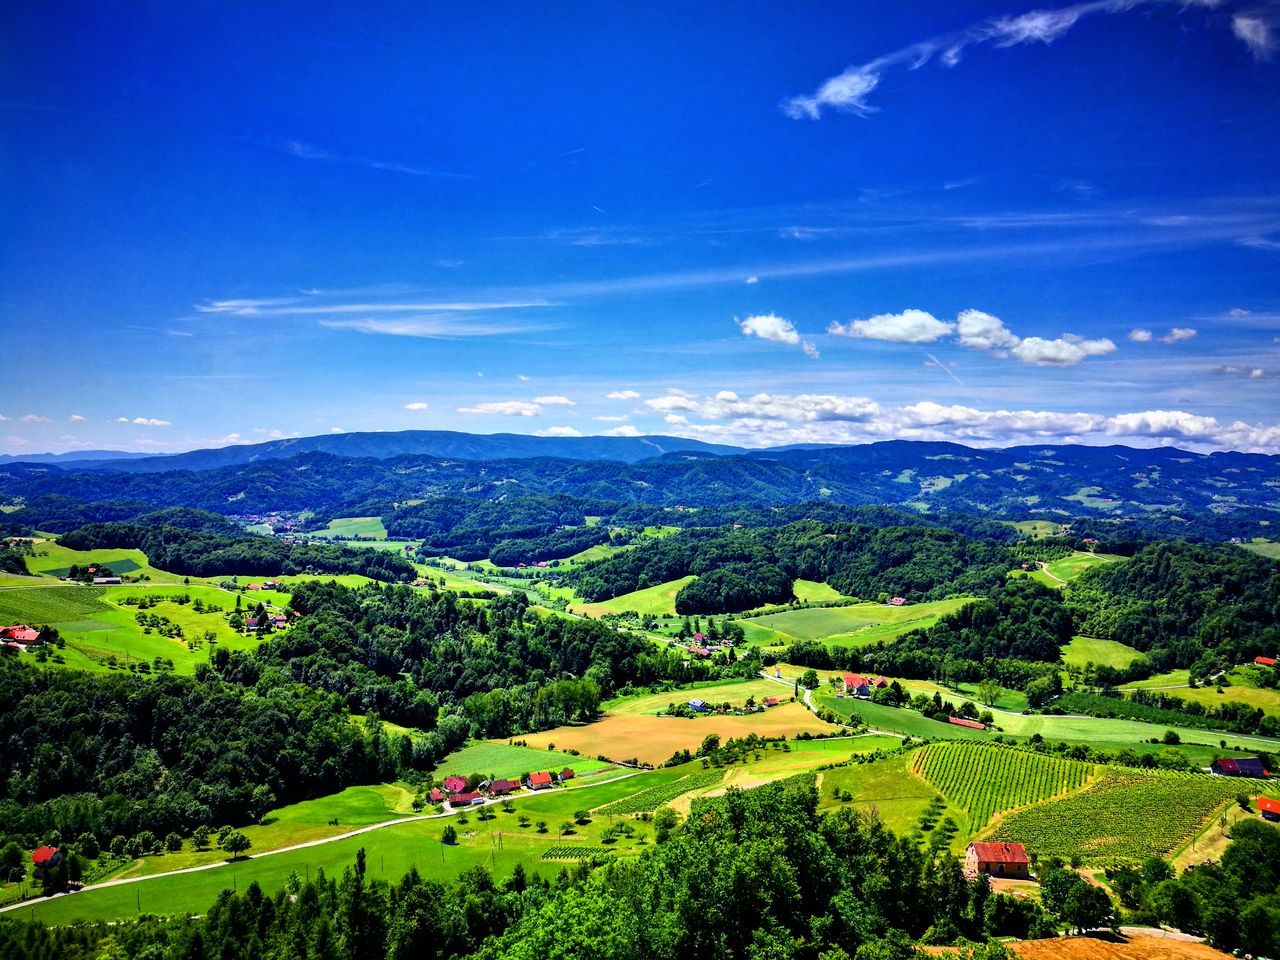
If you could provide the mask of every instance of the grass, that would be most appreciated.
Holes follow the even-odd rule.
[[[1118,641],[1080,636],[1076,636],[1062,650],[1062,661],[1069,667],[1082,668],[1091,663],[1097,666],[1107,666],[1122,670],[1142,656],[1141,652]]]
[[[571,608],[574,612],[589,616],[600,616],[611,613],[618,614],[631,611],[643,616],[675,615],[675,598],[680,589],[695,579],[692,575],[622,595],[600,603],[576,604]]]
[[[742,706],[750,698],[760,701],[767,697],[777,697],[781,700],[791,699],[791,689],[770,680],[759,679],[744,681],[715,681],[677,690],[619,698],[606,702],[601,708],[609,715],[621,716],[646,714],[655,715],[666,709],[669,704],[683,704],[696,697],[715,704],[727,702],[734,706]]]
[[[865,646],[882,641],[891,641],[909,630],[926,628],[935,624],[940,616],[956,611],[971,600],[965,599],[953,599],[896,607],[873,603],[856,604],[848,606],[789,610],[738,621],[749,643],[771,646],[787,645],[802,640],[815,640],[834,645]]]
[[[104,564],[132,576],[146,575],[156,582],[181,583],[184,577],[151,567],[146,557],[140,550],[122,549],[103,549],[84,551],[73,550],[52,541],[46,541],[35,545],[35,555],[26,559],[30,572],[48,576],[58,576],[74,565]]]
[[[638,760],[642,763],[661,764],[681,749],[695,751],[709,734],[718,735],[722,741],[743,737],[752,732],[768,737],[793,737],[800,733],[825,734],[838,729],[817,718],[799,703],[784,703],[761,713],[739,716],[714,715],[689,719],[660,717],[642,714],[609,716],[588,725],[568,726],[524,737],[527,743],[534,748],[552,746],[575,749],[585,756],[602,756],[621,761]],[[785,694],[786,687],[774,685]]]
[[[1248,543],[1240,544],[1243,548],[1267,558],[1272,559],[1280,559],[1280,541],[1274,541],[1261,538],[1256,538]]]
[[[1160,688],[1169,687],[1187,686],[1191,672],[1187,669],[1178,669],[1169,672],[1153,675],[1145,679],[1136,681],[1124,685],[1117,689],[1123,690]]]
[[[347,537],[365,537],[381,540],[387,539],[388,533],[380,517],[352,517],[350,518],[336,518],[330,521],[324,530],[310,532],[306,536],[320,538]]]
[[[611,765],[590,757],[574,756],[545,749],[535,749],[504,742],[473,741],[442,759],[434,771],[437,779],[450,775],[468,776],[475,773],[514,779],[523,773],[544,770],[559,771],[570,766],[578,775],[613,769]]]
[[[1026,536],[1037,539],[1046,537],[1057,536],[1061,525],[1053,521],[1043,520],[1029,520],[1025,521],[1005,521],[1010,525]]]
[[[1049,575],[1060,580],[1071,581],[1093,567],[1123,559],[1109,555],[1081,552],[1075,552],[1070,556],[1049,562],[1045,567]]]
[[[797,579],[793,584],[793,591],[797,599],[803,602],[824,602],[844,599],[843,595],[826,583],[816,581]]]
[[[1250,683],[1250,679],[1246,671],[1238,670],[1229,674],[1230,685],[1225,687],[1201,686],[1194,688],[1175,689],[1163,691],[1166,695],[1172,695],[1184,700],[1196,702],[1208,707],[1220,706],[1226,702],[1239,702],[1273,716],[1280,716],[1280,691],[1255,686]]]
[[[818,780],[820,809],[831,810],[847,805],[865,814],[876,815],[888,829],[900,834],[910,834],[932,802],[942,794],[911,771],[911,758],[908,754],[868,764],[862,764],[821,772]],[[958,810],[948,814],[958,821],[965,818]],[[842,799],[847,793],[849,800]]]

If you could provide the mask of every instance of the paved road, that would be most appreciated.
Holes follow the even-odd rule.
[[[261,852],[250,857],[233,861],[222,861],[137,877],[129,877],[106,881],[85,887],[84,892],[118,886],[161,879],[179,875],[242,865],[267,857],[336,842],[392,826],[421,821],[450,818],[460,812],[451,810],[444,813],[397,818],[362,827],[337,835]],[[33,898],[0,907],[0,913],[27,908],[46,901],[75,894],[59,893],[48,897]],[[635,771],[604,780],[562,788],[566,791],[588,789],[636,776]],[[502,798],[491,798],[481,805],[469,806],[467,810],[500,803]],[[535,792],[509,798],[515,802],[528,797],[541,795]]]

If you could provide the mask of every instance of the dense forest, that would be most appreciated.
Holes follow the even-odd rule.
[[[102,956],[105,941],[122,956],[180,960],[271,958],[275,960],[408,960],[476,957],[485,960],[544,960],[548,958],[754,960],[911,960],[915,942],[948,943],[962,936],[979,943],[972,960],[1004,960],[1005,950],[987,937],[1041,935],[1052,929],[1048,916],[1035,903],[992,893],[987,880],[967,881],[954,860],[930,858],[920,846],[848,811],[820,816],[811,777],[696,802],[686,823],[643,854],[590,871],[585,864],[549,882],[519,870],[500,883],[479,867],[446,885],[410,874],[394,885],[366,880],[362,853],[340,878],[319,876],[270,895],[251,885],[243,894],[225,893],[204,918],[50,929],[0,921],[0,948],[37,960]],[[1097,928],[1111,925],[1109,902],[1079,897],[1061,908],[1068,921]]]
[[[359,574],[383,581],[410,581],[418,575],[413,564],[401,556],[385,551],[365,550],[334,545],[296,544],[268,537],[237,533],[231,536],[164,524],[152,525],[142,522],[126,523],[93,523],[60,536],[60,544],[78,550],[113,548],[141,549],[153,566],[178,574],[205,577],[224,575],[275,576],[304,573]]]
[[[1274,655],[1280,644],[1280,563],[1247,552],[1232,545],[1207,545],[1168,541],[1145,545],[1124,563],[1104,564],[1086,572],[1066,588],[1066,598],[1081,634],[1120,640],[1143,651],[1155,670],[1190,667],[1197,676],[1207,676],[1232,663],[1247,661],[1260,654]]]
[[[865,524],[803,520],[778,527],[756,528],[695,528],[565,572],[563,579],[581,596],[595,602],[691,575],[712,577],[708,585],[690,584],[677,596],[677,613],[686,614],[743,610],[790,599],[790,582],[797,578],[827,582],[844,595],[869,599],[899,595],[918,601],[985,592],[1000,584],[1015,563],[1015,555],[1002,544],[974,539],[947,528],[916,526],[873,526]]]

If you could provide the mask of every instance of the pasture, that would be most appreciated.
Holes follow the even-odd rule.
[[[336,518],[330,521],[324,530],[309,532],[306,536],[325,539],[340,537],[362,537],[377,540],[387,540],[388,533],[380,517],[351,517],[349,518]]]
[[[817,581],[798,579],[793,582],[793,591],[797,599],[802,602],[826,602],[845,599],[836,589],[825,583]]]
[[[935,624],[940,616],[956,611],[971,600],[967,599],[954,599],[894,607],[875,603],[862,603],[845,606],[804,608],[762,615],[737,621],[743,628],[749,643],[771,646],[787,645],[800,641],[821,641],[828,644],[860,647],[883,641],[891,641],[909,630],[926,628]]]
[[[133,577],[146,576],[155,582],[176,583],[183,581],[183,577],[152,567],[141,550],[121,549],[101,549],[85,551],[74,550],[47,539],[35,546],[35,556],[27,558],[28,569],[34,574],[60,578],[72,565],[87,566],[93,564],[106,564],[116,573]]]
[[[743,681],[717,681],[697,684],[676,690],[650,694],[643,694],[613,699],[602,704],[602,710],[609,715],[636,715],[645,714],[656,715],[672,704],[684,704],[694,697],[715,704],[728,703],[736,707],[744,705],[748,699],[753,698],[758,702],[767,697],[777,697],[781,700],[790,700],[792,692],[789,687],[770,680],[759,679]]]
[[[820,809],[829,810],[847,806],[866,814],[874,814],[892,831],[906,835],[913,831],[932,802],[942,794],[911,771],[911,755],[894,757],[867,764],[861,764],[824,771],[818,774],[819,801]],[[963,811],[952,808],[946,813],[958,822],[964,819]]]
[[[562,752],[544,749],[535,749],[505,741],[472,741],[446,757],[437,764],[434,774],[437,780],[450,775],[468,776],[473,773],[516,779],[522,773],[544,770],[560,771],[567,767],[572,768],[579,775],[614,769],[611,765],[591,757],[570,755]]]
[[[1081,552],[1075,552],[1070,556],[1049,562],[1046,566],[1047,573],[1055,579],[1069,582],[1079,576],[1087,570],[1102,564],[1119,561],[1124,558],[1110,555]]]
[[[607,614],[621,614],[629,611],[645,616],[675,615],[675,597],[684,586],[694,580],[693,575],[629,593],[598,603],[575,603],[570,607],[573,612],[587,616],[598,617]]]
[[[800,703],[785,703],[764,712],[742,716],[723,715],[701,716],[695,719],[660,717],[642,714],[608,716],[591,724],[568,726],[523,737],[527,744],[536,748],[556,747],[574,749],[586,756],[603,756],[618,761],[634,760],[655,765],[663,763],[680,750],[696,751],[707,735],[716,734],[722,741],[744,737],[753,732],[765,737],[794,737],[800,733],[823,734],[835,732],[838,728],[819,720]]]
[[[1262,556],[1271,559],[1280,559],[1280,541],[1269,540],[1260,538],[1256,538],[1247,543],[1241,544],[1243,548]]]
[[[1124,669],[1142,656],[1141,651],[1117,641],[1076,635],[1062,650],[1062,660],[1069,667],[1082,668],[1091,663],[1097,666],[1106,666],[1118,669]]]

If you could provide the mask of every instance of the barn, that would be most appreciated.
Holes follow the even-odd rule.
[[[1023,844],[1017,843],[987,842],[975,842],[968,845],[966,853],[965,872],[972,876],[983,874],[997,877],[1030,879],[1030,861]]]
[[[1257,800],[1257,809],[1263,818],[1270,821],[1280,821],[1280,801],[1267,797],[1259,797]]]
[[[1253,757],[1245,758],[1219,758],[1211,763],[1211,771],[1217,775],[1263,779],[1270,775],[1259,758]]]

